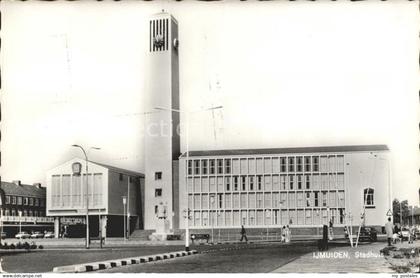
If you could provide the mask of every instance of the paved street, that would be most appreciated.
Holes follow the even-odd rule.
[[[58,248],[50,250],[37,250],[27,253],[5,256],[2,257],[3,260],[2,265],[3,271],[17,273],[48,272],[52,272],[53,267],[104,260],[114,259],[127,257],[156,254],[169,251],[174,251],[183,250],[183,246],[145,246],[139,247],[135,247],[119,247],[102,249],[93,249],[87,250],[80,248],[70,249],[68,248],[64,249]]]
[[[277,243],[272,243],[268,244],[240,244],[217,246],[212,247],[208,250],[197,255],[175,259],[138,265],[134,265],[111,269],[99,271],[101,273],[197,273],[265,273],[270,272],[308,252],[311,252],[316,249],[315,243],[295,243],[288,245]]]
[[[276,243],[256,244],[225,244],[210,246],[203,245],[193,246],[192,248],[198,250],[200,254],[187,257],[167,260],[155,263],[150,263],[139,265],[121,267],[100,272],[125,272],[129,273],[139,272],[172,273],[170,272],[187,273],[199,272],[203,273],[220,272],[243,272],[247,273],[256,272],[270,272],[298,257],[317,248],[314,243],[296,242],[290,245]],[[133,247],[110,247],[103,249],[98,249],[84,250],[80,248],[74,249],[59,249],[41,250],[28,253],[4,256],[2,266],[4,271],[9,272],[50,272],[56,266],[60,266],[129,257],[155,254],[173,251],[183,250],[184,246],[137,246]]]

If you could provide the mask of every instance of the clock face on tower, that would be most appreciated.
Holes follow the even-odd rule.
[[[162,47],[164,44],[164,39],[162,35],[161,34],[157,34],[153,39],[153,43],[155,47]]]

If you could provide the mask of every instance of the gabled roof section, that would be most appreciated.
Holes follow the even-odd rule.
[[[18,185],[14,183],[1,181],[1,189],[4,191],[5,195],[11,195],[29,197],[45,198],[46,196],[46,188],[44,187],[38,188],[37,186],[33,185],[22,184]]]
[[[194,151],[190,151],[189,154],[190,157],[201,156],[230,156],[239,155],[267,155],[274,154],[307,153],[331,153],[354,152],[362,152],[389,151],[388,145],[350,145],[348,146],[331,146],[309,147],[282,148],[274,148],[252,149],[236,149],[216,150]],[[186,153],[185,153],[180,157],[186,157]]]
[[[131,176],[136,177],[145,177],[145,175],[141,173],[133,171],[120,168],[108,165],[105,164],[92,161],[88,161],[91,163],[96,164],[100,166],[104,167],[113,172],[120,173]]]

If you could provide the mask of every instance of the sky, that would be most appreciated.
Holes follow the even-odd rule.
[[[418,205],[419,174],[418,83],[419,16],[416,1],[375,1],[345,2],[320,1],[312,2],[266,1],[258,2],[146,1],[98,2],[94,1],[56,2],[33,1],[23,2],[5,0],[0,3],[2,11],[2,49],[0,58],[2,78],[1,106],[2,110],[1,172],[2,180],[9,181],[18,179],[25,183],[45,182],[46,171],[76,156],[83,157],[79,149],[69,147],[73,144],[102,148],[88,153],[91,160],[140,172],[144,171],[143,121],[145,89],[147,71],[148,17],[163,10],[177,18],[179,28],[180,96],[181,109],[188,112],[222,104],[223,109],[195,114],[190,120],[190,150],[377,144],[387,144],[391,150],[391,167],[394,198],[409,200],[410,204]],[[185,139],[182,135],[180,148],[185,152]]]

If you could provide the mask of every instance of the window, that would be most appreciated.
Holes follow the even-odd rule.
[[[245,191],[246,189],[246,177],[244,176],[241,177],[242,181],[242,191]]]
[[[10,196],[6,196],[5,198],[5,202],[6,204],[10,204]]]
[[[33,198],[29,198],[29,205],[32,206],[34,205],[34,199]]]
[[[215,161],[216,160],[213,159],[209,160],[210,166],[210,173],[211,175],[215,174]]]
[[[194,173],[195,175],[199,175],[200,173],[200,161],[198,160],[194,160]]]
[[[314,192],[314,206],[317,207],[318,207],[318,193],[320,192]]]
[[[255,177],[251,176],[249,178],[249,190],[254,190],[254,178]]]
[[[159,197],[162,196],[162,189],[160,188],[156,189],[155,190],[155,197]]]
[[[308,175],[306,175],[305,178],[306,189],[310,189],[310,176]]]
[[[155,172],[155,180],[161,180],[162,178],[162,172]]]
[[[302,175],[297,175],[297,177],[298,189],[301,190],[302,188]]]
[[[327,192],[322,192],[322,206],[326,207],[327,205]]]
[[[284,173],[285,171],[286,173],[286,159],[285,157],[281,157],[280,160],[280,171]]]
[[[121,172],[119,175],[119,181],[123,181],[123,175]]]
[[[22,205],[22,197],[18,196],[20,197],[17,197],[17,203],[18,205]],[[25,197],[25,199],[26,199],[26,198]]]
[[[188,163],[188,175],[191,175],[192,173],[192,161],[190,160],[189,159],[187,165]]]
[[[294,176],[293,175],[289,175],[289,189],[292,190],[293,190],[294,186]]]
[[[16,204],[16,196],[12,196],[12,204]]]
[[[289,172],[294,172],[294,157],[289,157],[288,160],[289,168]]]
[[[218,194],[218,206],[219,210],[221,208],[223,208],[223,195],[222,194]]]
[[[313,165],[313,170],[314,172],[318,172],[319,170],[319,157],[313,157],[312,160],[313,164],[312,167]]]
[[[225,172],[226,174],[230,174],[231,172],[231,160],[229,159],[225,159]]]
[[[305,168],[305,172],[309,172],[311,171],[310,158],[309,156],[305,156],[304,158]]]
[[[308,207],[312,206],[311,205],[310,193],[308,191],[306,194],[306,206]]]
[[[45,206],[45,199],[40,199],[40,206],[43,207]]]
[[[374,189],[370,188],[366,188],[365,190],[364,188],[364,203],[366,207],[373,207],[374,205]]]
[[[258,190],[261,190],[262,188],[262,176],[257,176]]]
[[[281,190],[286,190],[286,183],[287,185],[286,178],[287,176],[286,175],[282,175],[280,176]]]
[[[257,208],[262,208],[263,206],[263,194],[261,193],[257,193]]]
[[[238,177],[236,176],[232,177],[234,178],[234,191],[238,191]]]
[[[207,169],[208,165],[207,164],[207,160],[203,160],[201,161],[202,167],[202,173],[203,175],[207,175],[207,171],[208,173]]]
[[[302,157],[297,157],[297,172],[302,172],[302,167],[303,169],[302,164]]]
[[[230,177],[226,177],[225,186],[226,184],[226,191],[230,191]]]
[[[223,174],[223,161],[222,159],[218,159],[217,162],[218,168],[217,166],[218,170],[218,174]]]

